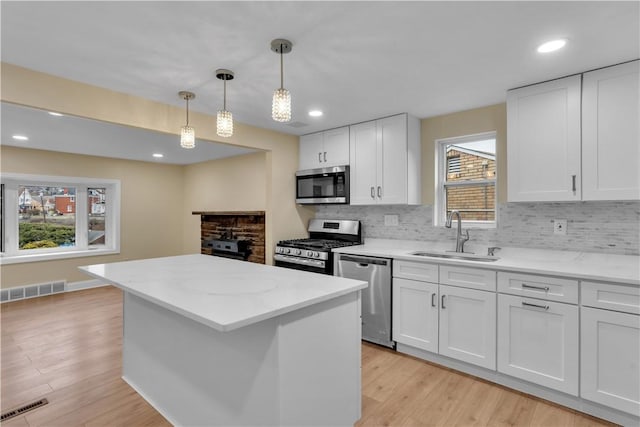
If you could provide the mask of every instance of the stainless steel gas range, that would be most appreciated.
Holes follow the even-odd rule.
[[[274,257],[275,265],[290,268],[332,275],[334,271],[333,249],[341,247],[362,244],[362,233],[360,221],[352,220],[334,220],[312,219],[309,223],[308,229],[310,237],[306,239],[283,240],[277,244]]]

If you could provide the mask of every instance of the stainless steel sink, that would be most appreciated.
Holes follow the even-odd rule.
[[[479,255],[467,253],[447,252],[432,252],[418,251],[410,253],[410,255],[425,257],[441,258],[450,259],[456,259],[472,261],[485,262],[495,262],[501,258],[495,256]]]

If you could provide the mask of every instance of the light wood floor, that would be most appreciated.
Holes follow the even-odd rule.
[[[35,426],[165,426],[171,425],[120,378],[121,372],[122,292],[112,286],[1,304],[1,382],[0,395],[2,412],[43,397],[49,399],[49,404],[3,423],[2,427]],[[363,411],[357,426],[452,426],[456,425],[497,426],[601,426],[610,424],[520,393],[369,344],[362,344]]]

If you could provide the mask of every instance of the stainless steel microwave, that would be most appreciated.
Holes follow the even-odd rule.
[[[306,170],[296,172],[296,203],[303,204],[349,204],[349,166],[332,167]]]

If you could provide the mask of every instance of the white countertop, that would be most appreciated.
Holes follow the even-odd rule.
[[[94,277],[106,280],[118,287],[184,316],[220,331],[229,331],[341,296],[368,287],[367,282],[336,277],[206,255],[189,255],[84,266],[79,269]]]
[[[353,246],[336,249],[334,252],[372,256],[432,263],[474,267],[502,271],[513,271],[575,278],[583,280],[601,281],[640,285],[640,256],[616,255],[584,252],[562,251],[505,247],[495,252],[500,259],[493,262],[486,262],[439,258],[433,258],[411,255],[414,251],[449,251],[455,248],[455,242],[451,243],[384,239],[367,239],[364,245]],[[485,256],[488,248],[467,244],[464,250]]]

